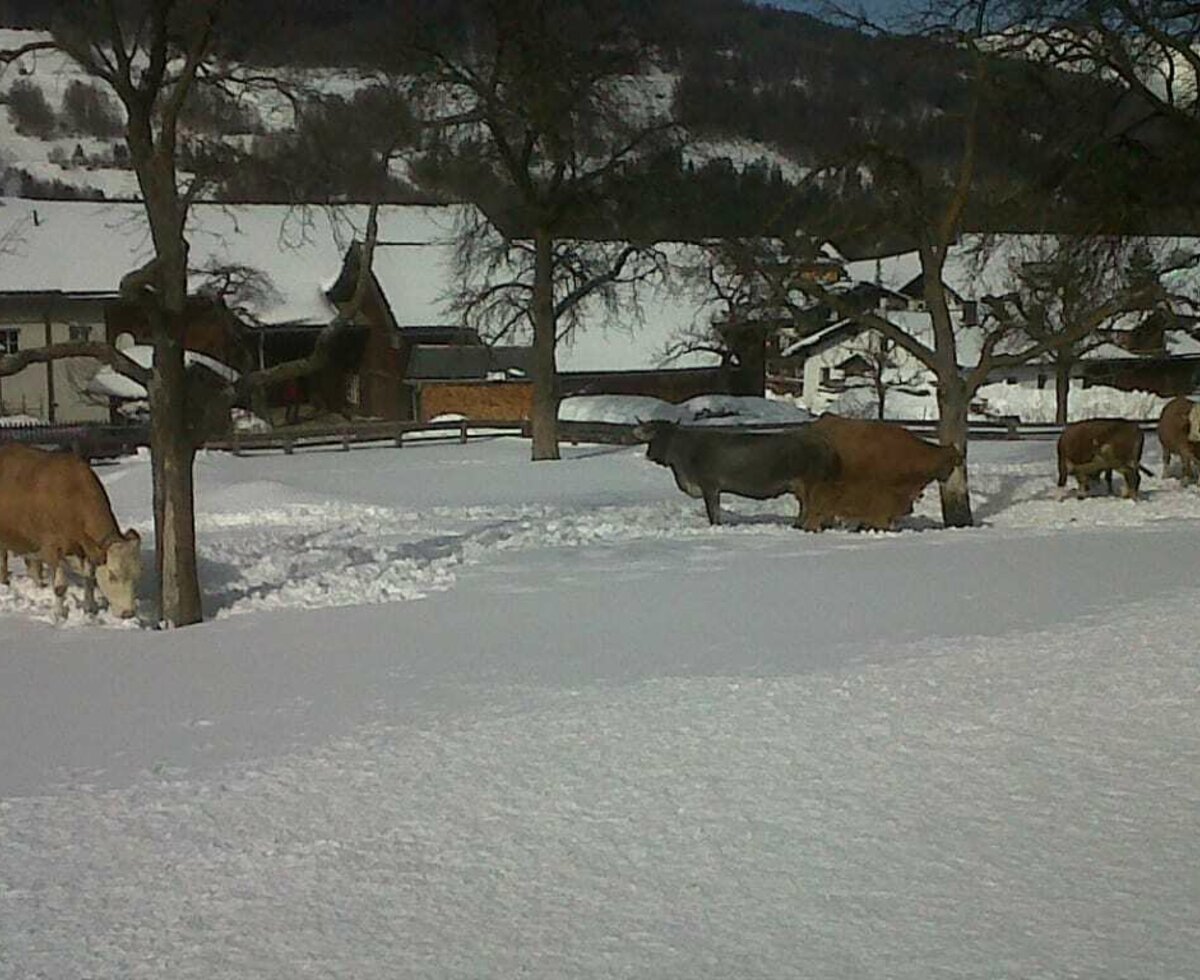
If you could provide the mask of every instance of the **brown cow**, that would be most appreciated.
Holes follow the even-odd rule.
[[[817,531],[839,520],[851,525],[877,529],[890,529],[899,518],[912,512],[913,504],[932,480],[945,480],[961,461],[961,455],[955,447],[931,444],[917,437],[900,425],[878,421],[850,419],[824,413],[810,428],[827,438],[839,457],[840,468],[836,478],[810,481],[802,488],[805,530]]]
[[[1089,493],[1092,477],[1106,472],[1110,492],[1112,492],[1111,471],[1118,470],[1125,480],[1125,497],[1137,499],[1141,473],[1152,474],[1140,464],[1144,438],[1138,423],[1123,419],[1100,418],[1080,421],[1066,426],[1057,443],[1058,473],[1057,485],[1064,488],[1070,475],[1074,475],[1079,483],[1077,496],[1082,497]]]
[[[1157,426],[1157,431],[1163,454],[1163,473],[1165,477],[1173,454],[1179,455],[1182,464],[1181,481],[1185,483],[1196,480],[1199,468],[1197,460],[1200,456],[1200,405],[1181,396],[1170,400],[1162,411]]]
[[[25,556],[31,573],[40,578],[42,565],[51,573],[54,588],[56,619],[65,618],[66,564],[81,569],[84,580],[84,608],[90,615],[97,611],[94,588],[97,583],[113,612],[124,618],[135,613],[135,590],[141,569],[140,537],[135,530],[120,532],[104,488],[89,465],[73,454],[48,452],[18,444],[0,445],[0,584],[8,584],[8,551]]]

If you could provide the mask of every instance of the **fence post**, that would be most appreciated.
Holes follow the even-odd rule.
[[[349,452],[350,448],[350,432],[347,428],[342,431],[342,451]]]
[[[290,436],[285,436],[284,439],[283,448],[286,455],[291,455],[294,451],[294,439]]]
[[[460,424],[460,438],[459,440],[461,444],[466,444],[468,440],[468,429],[467,420],[463,419]]]
[[[403,447],[403,437],[404,433],[403,429],[397,429],[394,441],[395,448],[399,449]]]

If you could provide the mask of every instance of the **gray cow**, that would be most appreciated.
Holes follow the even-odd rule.
[[[795,524],[799,528],[803,515],[806,482],[836,477],[839,467],[838,456],[826,438],[806,425],[792,430],[756,433],[719,431],[698,427],[687,427],[668,421],[641,422],[634,430],[635,438],[648,442],[647,458],[672,470],[678,487],[689,496],[703,499],[710,525],[720,525],[720,493],[725,492],[755,499],[768,499],[792,492],[800,505]]]

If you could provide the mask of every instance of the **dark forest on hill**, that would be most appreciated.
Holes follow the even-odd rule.
[[[794,13],[756,7],[734,0],[617,0],[629,24],[663,69],[677,75],[674,113],[692,137],[714,143],[742,139],[768,145],[806,169],[841,164],[840,176],[797,188],[770,162],[747,166],[675,152],[655,157],[638,173],[624,173],[609,189],[612,206],[580,233],[678,238],[762,233],[799,223],[871,246],[885,236],[874,191],[851,163],[866,145],[884,148],[931,172],[952,170],[963,146],[963,115],[970,98],[967,55],[923,37],[871,37]],[[1012,230],[1194,231],[1197,211],[1188,145],[1169,140],[1150,147],[1115,130],[1113,120],[1129,110],[1127,97],[1087,75],[1059,73],[1027,61],[993,60],[980,132],[978,185],[965,219],[969,228]],[[238,162],[220,193],[235,200],[354,199],[430,200],[454,191],[455,160],[424,163],[441,168],[438,190],[380,180],[369,164],[373,141],[397,108],[384,94],[367,92],[350,101],[329,98],[311,109],[290,141],[274,140],[256,160]],[[231,0],[221,39],[230,57],[264,66],[345,66],[403,73],[411,68],[411,55],[397,41],[410,6],[396,0]],[[50,26],[55,0],[0,0],[0,21],[10,26]],[[450,44],[464,36],[464,4],[445,0],[419,0]],[[195,162],[219,166],[222,149],[212,144],[194,146]],[[1097,214],[1096,200],[1121,200],[1113,215]]]

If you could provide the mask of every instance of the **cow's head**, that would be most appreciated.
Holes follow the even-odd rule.
[[[107,600],[110,608],[117,615],[125,619],[133,616],[136,610],[136,587],[141,574],[141,540],[137,530],[131,529],[109,544],[106,550],[104,562],[96,568],[96,583]]]
[[[946,481],[951,475],[964,461],[963,455],[955,446],[941,446],[941,457],[934,475],[936,479],[942,482]]]
[[[673,435],[678,427],[674,421],[657,420],[643,421],[639,419],[633,430],[634,439],[648,443],[646,457],[652,461],[663,465],[667,464],[668,449]]]

